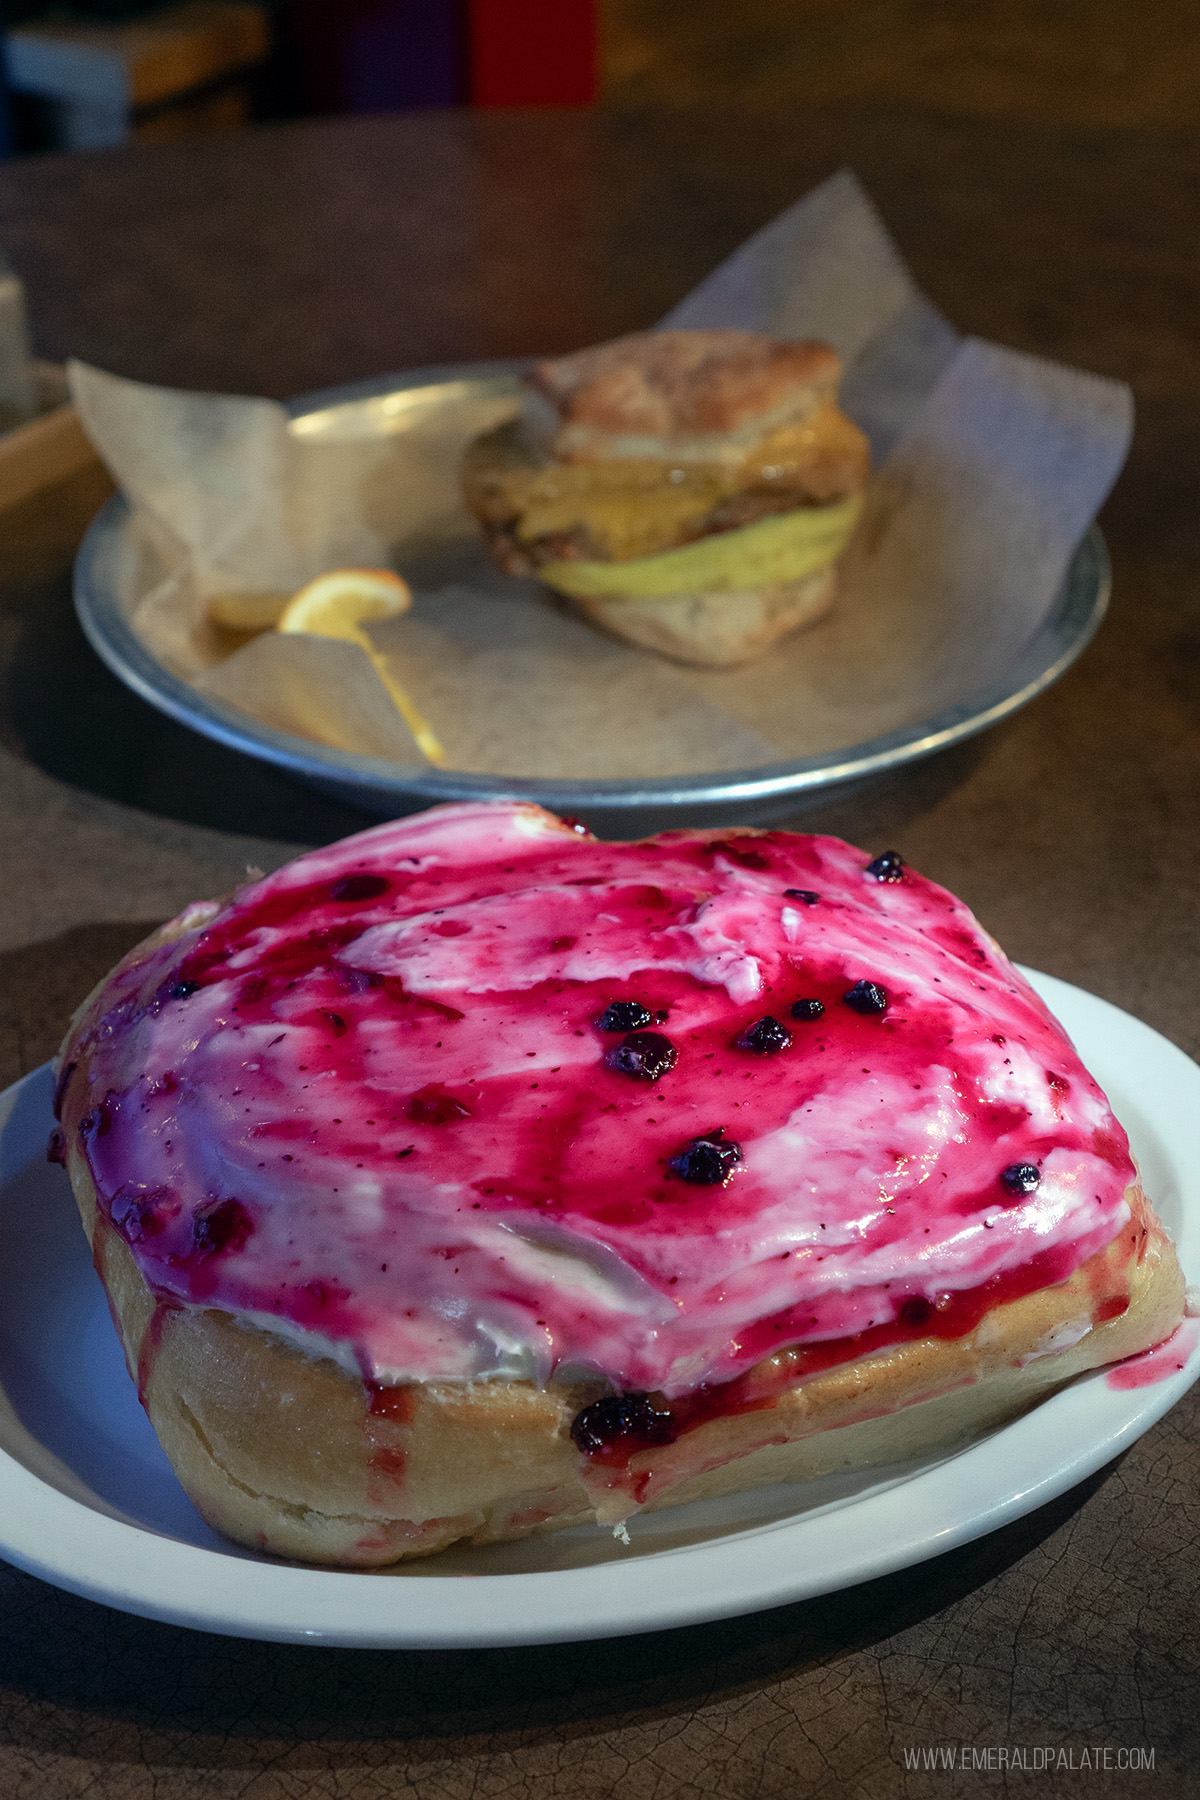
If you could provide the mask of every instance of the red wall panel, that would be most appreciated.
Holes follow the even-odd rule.
[[[595,0],[467,0],[469,88],[470,104],[481,107],[557,105],[587,105],[595,100],[597,88],[597,24]]]

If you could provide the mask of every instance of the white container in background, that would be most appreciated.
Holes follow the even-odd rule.
[[[0,258],[0,431],[6,431],[32,418],[40,410],[32,365],[23,284],[4,261]]]

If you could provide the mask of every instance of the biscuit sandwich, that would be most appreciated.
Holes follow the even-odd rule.
[[[735,330],[639,332],[594,348],[536,364],[526,377],[523,412],[470,445],[463,464],[463,492],[499,563],[511,573],[534,574],[609,631],[685,663],[722,668],[750,661],[786,634],[823,616],[836,595],[835,563],[857,523],[870,458],[866,437],[836,405],[841,363],[829,345]]]

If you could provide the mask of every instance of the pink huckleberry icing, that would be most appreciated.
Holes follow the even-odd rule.
[[[78,1130],[102,1209],[160,1301],[226,1308],[381,1382],[601,1374],[619,1388],[678,1396],[735,1379],[766,1355],[799,1344],[836,1359],[919,1334],[960,1335],[994,1303],[1065,1278],[1123,1228],[1133,1170],[1124,1133],[1060,1027],[960,901],[890,856],[876,860],[836,839],[774,832],[672,833],[641,844],[604,843],[530,805],[501,803],[444,806],[305,855],[221,905],[189,908],[178,937],[117,975],[68,1056],[88,1059],[90,1107]]]

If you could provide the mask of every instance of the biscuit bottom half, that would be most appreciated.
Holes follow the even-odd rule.
[[[669,1443],[641,1448],[618,1466],[580,1452],[570,1434],[576,1415],[606,1391],[599,1381],[547,1386],[498,1379],[371,1389],[331,1359],[307,1356],[276,1335],[221,1311],[156,1302],[125,1242],[100,1214],[87,1165],[73,1149],[68,1166],[85,1228],[150,1419],[183,1487],[208,1524],[240,1544],[289,1558],[345,1567],[376,1567],[440,1550],[457,1541],[487,1543],[594,1521],[612,1525],[635,1513],[775,1484],[879,1467],[960,1445],[1010,1419],[1077,1375],[1149,1348],[1171,1335],[1183,1314],[1184,1282],[1172,1245],[1139,1187],[1129,1188],[1130,1223],[1065,1282],[996,1306],[965,1337],[910,1340],[796,1381],[784,1352],[754,1370],[759,1398],[736,1412],[711,1411]]]
[[[572,604],[606,631],[693,667],[732,668],[753,660],[781,638],[826,616],[838,592],[836,571],[831,565],[795,581],[765,587],[675,595],[668,598],[624,598],[572,596]]]

